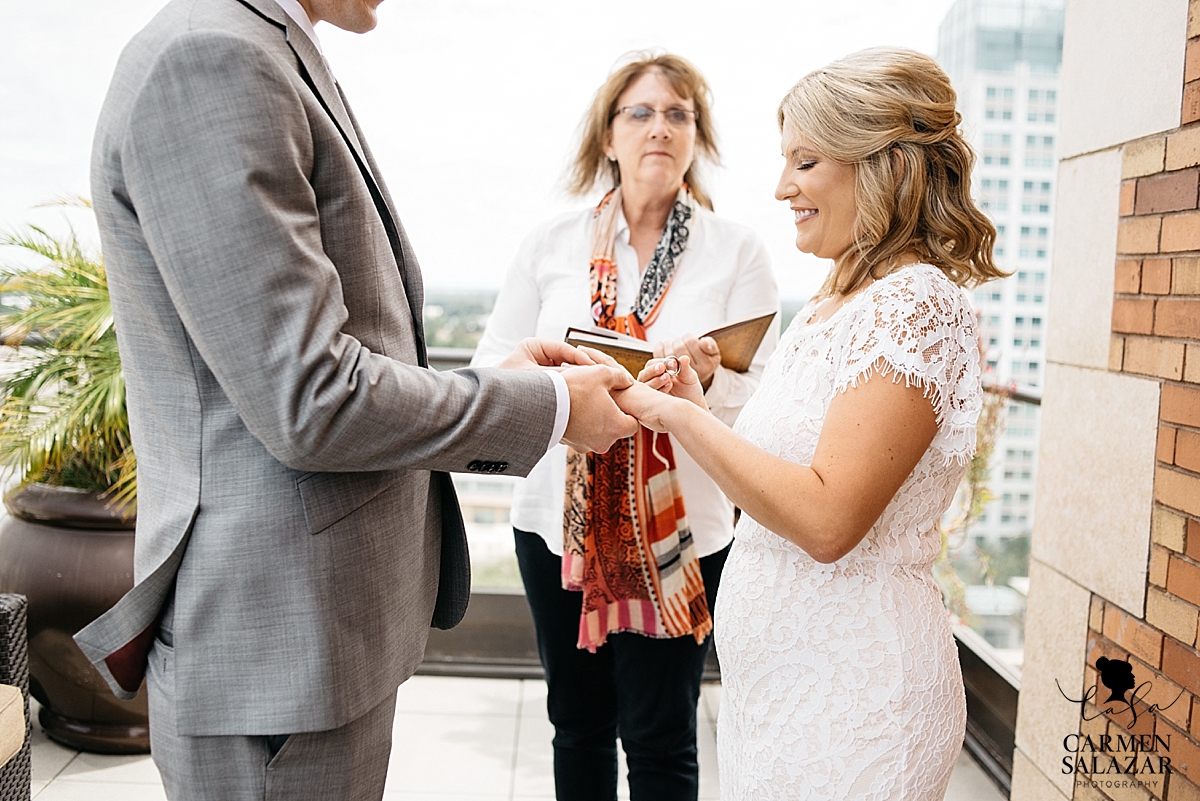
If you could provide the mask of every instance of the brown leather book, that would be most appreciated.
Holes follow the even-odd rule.
[[[776,313],[769,314],[720,327],[702,335],[712,337],[720,348],[722,366],[737,372],[745,372],[749,367],[756,352]],[[597,349],[613,358],[633,375],[637,376],[653,354],[652,345],[648,342],[601,328],[581,329],[568,327],[565,342],[576,347],[583,345]]]

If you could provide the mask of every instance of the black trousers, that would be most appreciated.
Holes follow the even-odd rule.
[[[626,756],[631,801],[695,801],[698,794],[698,769],[696,741],[697,707],[704,664],[712,638],[699,645],[691,637],[655,639],[632,633],[616,633],[594,654],[576,647],[583,594],[561,588],[561,558],[551,553],[539,535],[514,529],[518,562],[535,624],[540,658],[548,685],[547,711],[556,733],[553,741],[556,794],[559,801],[615,801],[617,793],[617,737],[621,739]],[[699,560],[711,610],[729,547]]]

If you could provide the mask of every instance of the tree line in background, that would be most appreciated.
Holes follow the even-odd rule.
[[[460,291],[431,289],[426,291],[424,311],[424,322],[427,344],[432,347],[443,347],[475,349],[496,301],[497,291]],[[782,304],[782,327],[786,328],[805,301],[784,300]]]

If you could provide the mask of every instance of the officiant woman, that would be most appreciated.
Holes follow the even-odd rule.
[[[626,753],[631,799],[696,799],[698,790],[696,727],[700,683],[711,640],[711,609],[733,532],[734,507],[683,450],[645,430],[602,454],[580,454],[555,446],[514,490],[512,517],[518,562],[535,623],[540,657],[548,684],[548,715],[554,726],[554,771],[558,799],[614,801],[617,791],[617,737]],[[692,64],[680,56],[638,53],[624,59],[599,89],[581,125],[581,139],[569,176],[569,190],[577,196],[604,193],[595,205],[545,221],[526,237],[511,265],[472,364],[495,365],[524,337],[563,338],[568,327],[609,329],[651,342],[657,355],[690,355],[703,383],[708,407],[729,426],[753,391],[779,334],[776,319],[746,373],[723,368],[715,341],[697,336],[725,324],[778,311],[778,291],[764,246],[751,229],[715,215],[698,166],[715,166],[719,159],[707,82]]]

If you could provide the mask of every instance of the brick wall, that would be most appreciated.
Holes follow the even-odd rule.
[[[1190,8],[1180,129],[1125,145],[1115,272],[1110,370],[1162,380],[1145,618],[1135,617],[1094,594],[1090,614],[1086,686],[1105,691],[1094,665],[1100,656],[1130,661],[1137,683],[1149,682],[1147,693],[1134,703],[1137,719],[1117,705],[1104,706],[1105,695],[1085,707],[1080,732],[1096,737],[1141,734],[1169,737],[1172,772],[1155,785],[1153,775],[1140,774],[1144,786],[1099,788],[1076,785],[1075,799],[1163,799],[1167,801],[1200,801],[1200,653],[1197,649],[1200,623],[1200,0],[1193,0]]]

